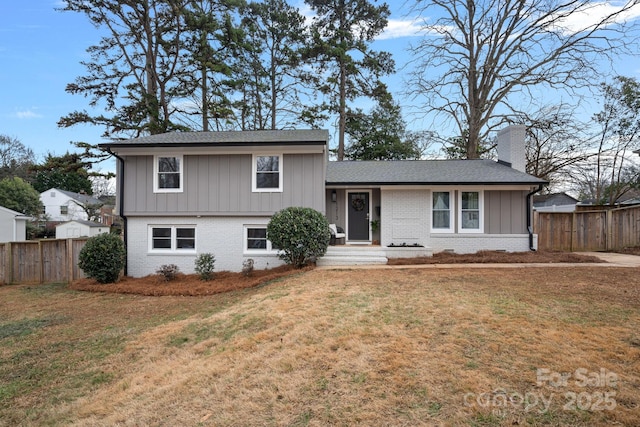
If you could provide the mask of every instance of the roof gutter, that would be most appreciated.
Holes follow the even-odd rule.
[[[123,221],[123,238],[125,249],[125,254],[124,275],[127,276],[128,272],[128,264],[127,260],[128,256],[128,223],[126,215],[124,213],[124,167],[124,159],[117,154],[112,151],[110,147],[105,147],[106,151],[117,159],[120,165],[120,173],[117,173],[119,191],[118,198],[119,213]]]
[[[526,216],[527,228],[529,236],[529,247],[531,251],[536,251],[534,244],[534,237],[532,219],[532,198],[534,194],[542,190],[545,184],[539,184],[537,188],[527,194],[526,199]]]

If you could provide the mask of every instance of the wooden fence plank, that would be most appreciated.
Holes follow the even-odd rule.
[[[34,241],[0,243],[0,284],[15,283],[54,283],[61,282],[66,283],[86,276],[78,266],[78,260],[80,251],[86,242],[87,238],[77,239],[50,239]]]
[[[640,246],[640,206],[633,206],[620,208],[603,210],[579,211],[571,213],[557,212],[536,212],[534,218],[534,232],[538,234],[538,249],[543,250],[576,251],[600,251],[621,249],[627,247]]]

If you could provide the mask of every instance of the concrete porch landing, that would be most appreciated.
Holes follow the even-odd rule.
[[[337,245],[335,246],[329,246],[325,255],[317,261],[316,265],[321,267],[332,266],[374,265],[382,265],[387,264],[388,258],[399,258],[425,256],[431,256],[433,251],[429,248],[419,247],[388,247],[364,245]]]

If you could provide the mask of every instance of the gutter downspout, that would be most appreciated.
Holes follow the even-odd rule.
[[[534,237],[532,219],[532,196],[536,193],[542,190],[545,184],[539,184],[538,188],[528,193],[526,197],[526,204],[527,212],[526,216],[527,228],[529,236],[529,247],[531,251],[537,251],[534,247]]]
[[[115,153],[109,147],[105,150],[112,155],[120,162],[120,171],[117,175],[119,183],[118,184],[120,190],[119,194],[118,203],[119,207],[120,215],[123,221],[123,235],[124,233],[123,242],[124,242],[126,257],[125,255],[124,275],[127,276],[128,272],[128,233],[127,218],[124,212],[124,190],[123,192],[124,184],[124,159]]]

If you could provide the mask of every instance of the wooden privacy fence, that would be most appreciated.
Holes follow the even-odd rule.
[[[32,283],[37,284],[61,282],[67,283],[77,279],[86,277],[78,267],[79,252],[86,243],[87,238],[77,239],[59,239],[31,241],[0,243],[0,283],[4,284],[19,283]]]
[[[607,251],[636,246],[640,246],[640,206],[627,207],[603,210],[579,211],[569,213],[557,212],[534,212],[534,232],[538,234],[538,249],[543,250],[576,251]]]

